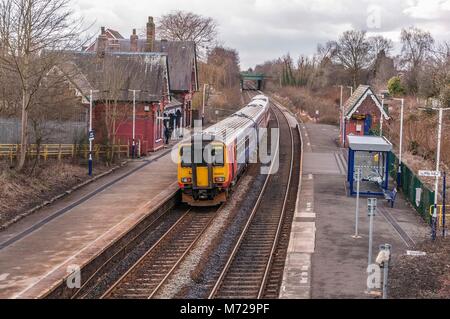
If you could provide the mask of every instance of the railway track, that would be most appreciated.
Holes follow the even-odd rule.
[[[298,184],[298,177],[292,174],[301,163],[293,160],[298,151],[299,143],[298,138],[289,125],[286,115],[277,107],[272,107],[281,135],[276,147],[279,152],[279,170],[277,174],[268,175],[249,219],[217,281],[213,280],[211,287],[215,284],[209,298],[277,298],[282,280],[285,259],[289,240],[290,230],[297,192],[290,191],[292,187]],[[202,237],[221,208],[191,209],[173,208],[162,214],[140,234],[129,245],[99,268],[99,273],[113,260],[123,259],[137,245],[132,243],[145,242],[140,254],[126,263],[114,277],[92,284],[90,279],[75,298],[134,299],[146,299],[157,297],[173,276],[172,276]],[[271,171],[275,168],[272,163]],[[218,271],[223,269],[220,265]]]
[[[221,208],[211,208],[199,211],[191,209],[181,216],[179,220],[124,274],[100,297],[103,299],[151,299],[159,290],[197,242],[208,227]]]
[[[209,298],[277,298],[284,265],[283,250],[287,250],[292,214],[287,213],[288,204],[292,207],[292,201],[295,205],[296,192],[289,191],[297,185],[292,179],[293,172],[295,168],[294,159],[296,141],[287,117],[279,107],[272,107],[280,130],[280,139],[276,149],[279,153],[279,173],[268,175],[266,181],[241,235],[238,239],[227,262],[210,293]],[[271,171],[275,168],[272,162]]]

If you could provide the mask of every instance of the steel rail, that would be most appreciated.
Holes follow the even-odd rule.
[[[273,174],[269,174],[268,174],[261,191],[258,197],[255,205],[248,219],[244,228],[235,245],[233,250],[217,280],[208,298],[210,299],[214,298],[223,282],[238,252],[260,206],[260,204],[264,196],[269,182]],[[290,186],[290,182],[292,174],[293,160],[293,144],[294,144],[292,132],[290,128],[289,122],[285,114],[276,106],[278,110],[282,113],[286,120],[288,125],[291,138],[291,160],[289,176],[289,180],[286,189],[286,194],[284,199],[276,233],[276,237],[271,250],[271,255],[266,265],[263,277],[258,294],[258,298],[260,298],[264,289],[268,274],[270,271],[270,266],[272,262],[272,255],[277,245],[281,227],[283,224],[284,214]],[[280,146],[280,140],[278,140],[276,151],[276,154],[279,154]],[[279,128],[280,126],[280,120],[276,112],[274,112]],[[274,162],[272,162],[270,169],[271,173],[273,172]]]
[[[103,299],[107,297],[118,285],[122,283],[122,282],[132,271],[138,267],[144,259],[158,247],[169,234],[171,234],[174,229],[184,220],[191,210],[192,209],[189,209],[180,217],[176,223],[169,228],[169,229],[155,244],[142,256],[113,284],[99,299]]]

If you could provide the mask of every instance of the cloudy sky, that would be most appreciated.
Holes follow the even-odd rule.
[[[246,69],[264,61],[276,58],[288,52],[293,56],[304,54],[309,55],[314,53],[318,43],[336,39],[341,32],[353,28],[367,30],[370,35],[379,34],[391,38],[398,48],[400,29],[413,25],[430,31],[437,41],[450,40],[450,0],[305,0],[74,0],[74,7],[77,13],[81,14],[87,22],[93,22],[94,32],[104,26],[120,31],[124,37],[128,37],[133,27],[139,29],[144,27],[148,16],[157,17],[174,10],[188,10],[196,13],[213,17],[219,24],[220,40],[224,45],[239,50],[242,68]]]

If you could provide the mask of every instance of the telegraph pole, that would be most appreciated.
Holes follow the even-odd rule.
[[[398,99],[399,98],[394,98],[394,100],[401,101],[401,109],[400,128],[400,136],[399,155],[399,162],[397,176],[397,187],[400,187],[401,185],[402,162],[402,158],[403,140],[403,132],[404,112],[404,98]]]

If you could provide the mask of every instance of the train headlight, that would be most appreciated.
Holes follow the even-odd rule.
[[[188,177],[185,177],[181,179],[181,182],[184,183],[191,183],[192,181],[192,179]]]
[[[216,183],[224,183],[225,181],[225,177],[217,177],[214,179]]]

